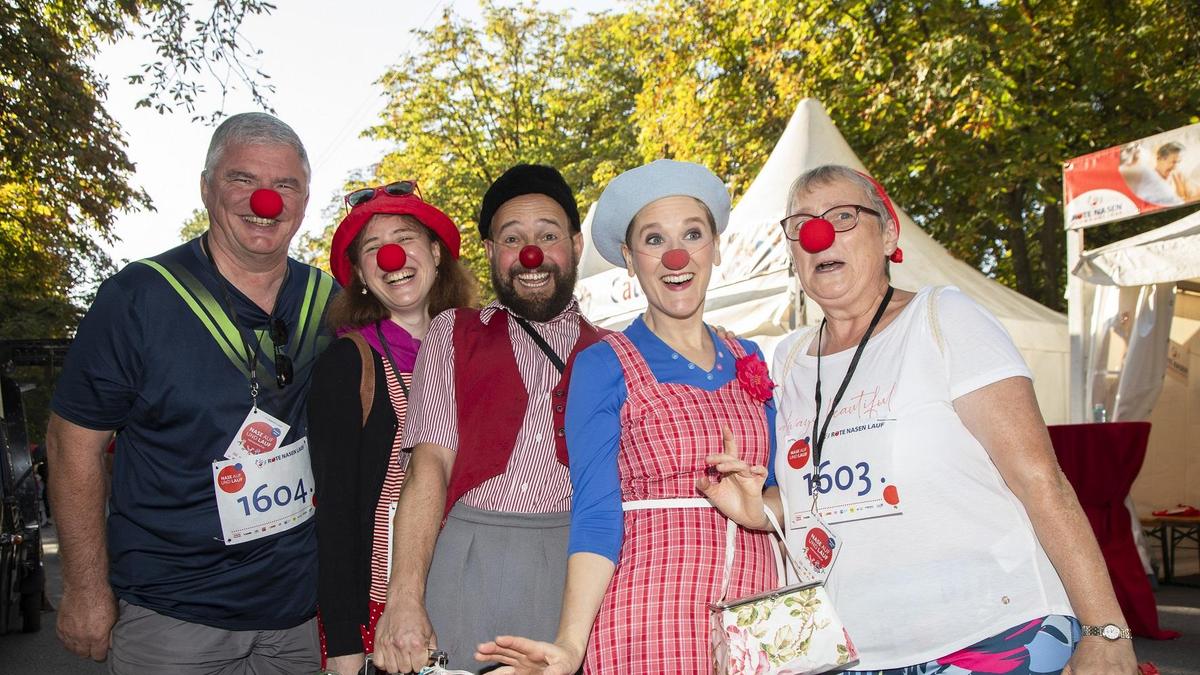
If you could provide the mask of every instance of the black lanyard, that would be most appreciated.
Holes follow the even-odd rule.
[[[228,316],[233,324],[245,351],[248,375],[250,380],[250,391],[253,407],[257,409],[257,401],[260,385],[257,377],[258,351],[244,335],[235,306],[227,288],[229,283],[222,274],[216,264],[208,242],[208,232],[202,236],[202,248],[211,264],[228,311]],[[274,304],[268,320],[268,328],[274,324],[274,311],[279,305],[280,300],[290,276],[290,268],[285,264],[285,273],[284,278],[278,289]]]
[[[403,394],[406,400],[410,398],[409,390],[402,377],[401,373],[397,368],[391,352],[390,347],[382,331],[381,326],[383,318],[375,324],[375,329],[377,337],[380,342],[385,354],[385,357],[401,388]]]
[[[513,315],[513,318],[518,324],[531,338],[557,370],[561,374],[565,371],[565,364],[544,339],[524,318]]]
[[[841,384],[831,404],[829,413],[818,435],[817,431],[819,422],[822,402],[820,369],[821,355],[821,340],[826,322],[823,318],[819,331],[817,346],[817,372],[815,394],[815,413],[813,425],[813,436],[812,449],[814,464],[814,479],[820,472],[822,450],[829,424],[840,401],[856,369],[862,354],[869,340],[881,319],[893,295],[894,288],[889,285],[881,302],[859,344]]]

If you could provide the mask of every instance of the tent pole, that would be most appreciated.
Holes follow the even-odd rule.
[[[1070,347],[1069,398],[1069,422],[1074,423],[1081,423],[1089,421],[1085,397],[1086,385],[1086,356],[1084,352],[1084,315],[1082,303],[1082,280],[1074,274],[1074,270],[1079,261],[1084,245],[1084,229],[1067,229],[1066,233],[1068,326]]]

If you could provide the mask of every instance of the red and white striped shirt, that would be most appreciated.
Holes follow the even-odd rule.
[[[568,468],[557,461],[550,392],[561,378],[560,373],[533,340],[518,324],[508,319],[508,332],[518,367],[529,396],[523,422],[505,472],[486,481],[462,496],[461,503],[475,508],[512,513],[562,513],[570,510],[571,487]],[[456,451],[459,439],[454,370],[453,335],[455,311],[446,311],[434,318],[421,347],[414,370],[410,412],[404,438],[404,447],[414,447],[421,443],[432,443]],[[580,311],[574,299],[566,309],[548,322],[528,322],[565,362],[579,336]],[[480,319],[486,326],[500,309],[511,310],[494,301],[480,311]]]
[[[408,401],[403,392],[398,375],[411,390],[413,377],[411,373],[396,373],[385,359],[384,368],[389,399],[394,409],[399,428],[393,440],[381,493],[375,509],[372,544],[369,598],[377,603],[385,603],[387,586],[390,573],[391,553],[393,549],[390,534],[395,506],[398,502],[406,475],[409,453],[403,452],[402,433],[407,419]]]

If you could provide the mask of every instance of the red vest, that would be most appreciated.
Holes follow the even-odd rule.
[[[445,516],[463,495],[486,481],[505,472],[528,406],[528,394],[517,365],[508,330],[508,313],[503,310],[496,311],[486,326],[480,319],[480,309],[457,309],[455,317],[453,335],[455,379],[455,395],[459,436],[458,447],[447,490]],[[565,436],[565,416],[567,387],[576,354],[610,332],[593,326],[581,316],[579,336],[567,359],[564,373],[553,389],[551,399],[557,458],[564,465],[568,464]]]

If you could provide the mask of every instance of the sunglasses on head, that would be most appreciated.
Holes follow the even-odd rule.
[[[420,197],[419,189],[415,180],[401,180],[382,186],[364,188],[350,192],[344,198],[346,205],[353,208],[370,201],[382,192],[392,196],[407,196],[415,193]]]
[[[292,360],[284,351],[288,341],[287,327],[281,319],[272,317],[269,324],[269,329],[274,351],[274,361],[277,385],[281,389],[292,382],[294,375],[294,368]]]

